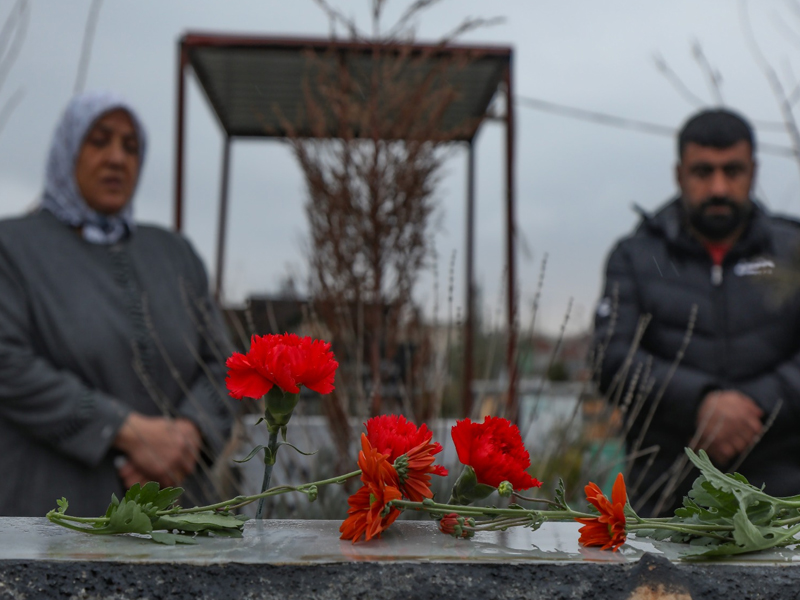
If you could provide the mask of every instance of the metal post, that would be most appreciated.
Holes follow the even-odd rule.
[[[474,171],[475,161],[474,138],[468,144],[466,215],[466,254],[465,258],[466,266],[466,315],[464,325],[464,350],[462,402],[462,417],[471,417],[473,400],[472,395],[474,340],[474,299],[475,295],[474,284],[474,248],[475,176]]]
[[[214,293],[215,300],[219,303],[222,298],[222,293],[224,277],[224,256],[228,201],[229,173],[231,138],[226,132],[223,144],[223,156],[220,189],[220,199],[218,219],[217,245],[216,252],[215,290]]]
[[[506,163],[507,237],[507,324],[508,332],[507,365],[509,381],[506,408],[506,417],[514,423],[518,418],[517,387],[516,343],[517,334],[516,327],[517,315],[515,279],[515,248],[516,242],[514,188],[514,110],[512,80],[512,64],[510,55],[509,64],[505,73],[506,99]]]
[[[176,129],[175,174],[174,225],[175,230],[180,232],[182,228],[183,184],[184,121],[185,107],[185,71],[188,60],[187,52],[182,39],[179,43],[178,74]]]

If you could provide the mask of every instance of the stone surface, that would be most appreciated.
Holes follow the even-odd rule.
[[[380,539],[354,544],[339,539],[339,521],[287,520],[247,521],[242,539],[199,538],[196,545],[174,547],[161,545],[135,536],[99,536],[79,533],[52,524],[43,518],[7,518],[0,518],[0,560],[27,560],[153,562],[185,563],[202,565],[226,563],[283,564],[306,564],[373,561],[474,562],[595,562],[617,563],[636,562],[646,553],[678,562],[688,546],[631,537],[618,553],[579,547],[578,523],[546,523],[537,531],[514,527],[504,532],[480,532],[470,540],[458,539],[439,533],[434,521],[397,521]],[[800,564],[800,551],[778,550],[741,557],[725,564]]]
[[[481,533],[471,540],[458,540],[437,532],[433,522],[408,521],[395,523],[382,539],[356,545],[338,540],[338,521],[280,521],[248,522],[243,539],[200,539],[196,546],[162,546],[130,536],[92,536],[63,529],[40,519],[0,518],[0,598],[41,598],[272,598],[313,600],[319,598],[443,599],[462,598],[500,599],[523,598],[722,598],[800,598],[800,556],[792,550],[752,556],[732,562],[704,563],[676,562],[682,546],[631,539],[618,554],[577,547],[577,524],[547,524],[537,532],[515,528],[507,532]]]

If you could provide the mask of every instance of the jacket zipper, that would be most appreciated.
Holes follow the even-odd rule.
[[[714,264],[711,269],[711,275],[710,279],[712,286],[716,287],[721,285],[723,280],[723,270],[722,265],[718,265]]]
[[[723,388],[728,385],[729,374],[727,370],[728,358],[728,348],[729,344],[727,326],[727,311],[726,294],[722,287],[723,283],[723,264],[711,266],[712,303],[716,317],[717,329],[721,345],[721,354],[718,358],[717,374],[719,379],[719,383]]]

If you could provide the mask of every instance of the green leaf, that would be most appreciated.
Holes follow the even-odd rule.
[[[157,519],[153,525],[153,529],[180,530],[178,531],[200,532],[210,530],[214,531],[219,530],[240,530],[245,523],[235,516],[218,513],[210,511],[204,511],[196,513],[165,515]]]
[[[181,544],[192,545],[197,544],[197,542],[193,537],[184,535],[164,532],[153,531],[150,534],[153,541],[160,544],[171,545]]]
[[[676,532],[671,530],[663,529],[637,529],[635,533],[637,537],[645,537],[653,539],[660,541],[671,539]]]
[[[278,446],[284,446],[282,445],[288,446],[304,456],[312,456],[318,453],[318,451],[310,452],[305,452],[299,449],[295,446],[292,444],[285,441],[281,442],[279,442]]]
[[[144,513],[141,506],[134,502],[129,502],[123,499],[111,512],[106,523],[99,527],[86,531],[90,533],[99,534],[134,533],[147,534],[151,532],[153,528],[150,517]]]
[[[237,538],[243,538],[242,530],[234,529],[217,530],[216,529],[211,531],[211,534],[216,537]]]
[[[566,500],[566,495],[565,486],[562,478],[559,478],[558,485],[555,491],[554,496],[554,500],[561,508],[565,510],[569,510]]]
[[[744,510],[739,510],[733,518],[734,529],[733,531],[734,543],[721,544],[702,553],[692,553],[683,557],[691,559],[730,556],[770,549],[798,543],[794,536],[800,531],[800,527],[789,528],[772,526],[758,526],[752,523]]]
[[[120,502],[116,495],[112,492],[111,501],[104,516],[107,518],[110,517],[113,512],[119,506]]]
[[[183,494],[183,488],[177,487],[167,487],[160,489],[159,483],[150,481],[142,487],[136,484],[128,490],[125,496],[125,500],[139,504],[147,514],[154,516],[156,512],[167,509]]]
[[[478,483],[477,476],[473,468],[465,464],[455,484],[451,493],[451,503],[462,504],[469,504],[477,500],[481,500],[487,497],[497,490],[496,488],[482,483]]]
[[[692,537],[688,542],[690,546],[697,547],[711,546],[720,544],[720,540],[716,538],[708,537]]]
[[[59,507],[57,511],[58,513],[65,514],[68,508],[69,504],[66,498],[62,497],[61,499],[57,500],[57,503]]]
[[[737,545],[756,549],[760,549],[765,546],[767,538],[748,518],[745,512],[741,510],[732,518],[735,526],[733,533],[734,539]]]
[[[765,493],[760,489],[748,483],[745,477],[739,474],[724,474],[714,466],[705,451],[701,449],[697,455],[691,449],[685,448],[686,453],[689,459],[701,472],[710,485],[716,489],[736,496],[739,501],[744,501],[749,504],[760,501],[774,504],[777,499]]]
[[[263,449],[263,450],[268,451],[267,447],[263,445],[258,445],[242,460],[234,460],[234,462],[239,463],[245,463],[251,460],[259,451]]]
[[[150,522],[155,519],[158,512],[172,506],[177,499],[183,492],[182,488],[167,487],[162,490],[157,482],[149,482],[142,486],[136,483],[128,490],[121,502],[113,495],[105,516],[110,519],[107,523],[95,525],[99,533],[146,533],[144,523],[137,515],[133,522],[138,525],[122,524],[119,520],[121,515],[132,515],[134,511],[132,506],[138,506],[138,512]],[[108,527],[121,529],[121,531],[110,531]],[[136,530],[128,531],[132,527]]]

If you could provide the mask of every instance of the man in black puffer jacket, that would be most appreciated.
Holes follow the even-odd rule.
[[[755,173],[755,142],[750,125],[739,116],[724,109],[700,112],[685,124],[679,135],[679,160],[676,170],[680,196],[644,218],[633,234],[617,242],[608,259],[603,297],[598,305],[595,324],[596,359],[600,367],[600,389],[621,406],[626,415],[627,449],[635,459],[627,482],[633,506],[643,515],[669,514],[679,505],[695,476],[684,456],[684,446],[705,447],[717,467],[742,473],[756,486],[766,485],[766,493],[782,496],[800,493],[800,294],[780,291],[778,274],[797,257],[800,225],[769,214],[750,197]]]

